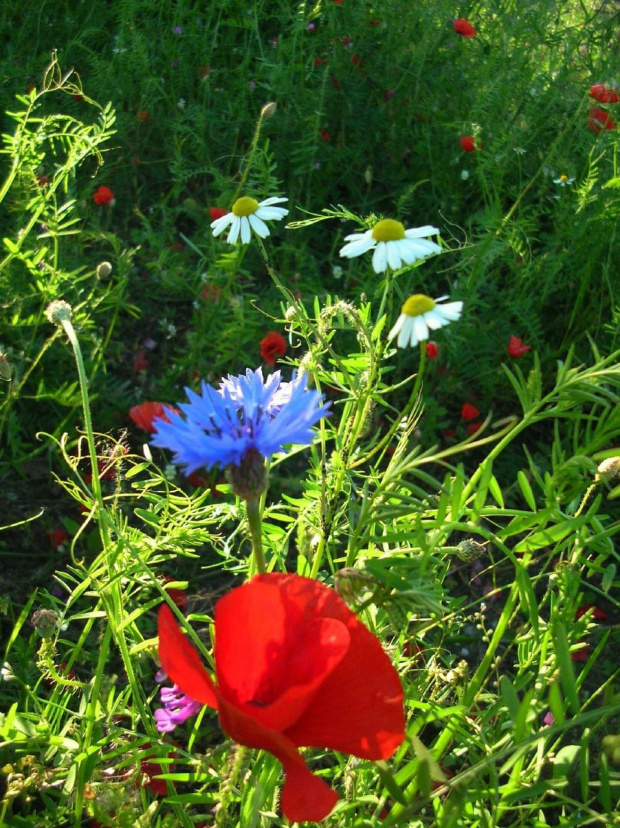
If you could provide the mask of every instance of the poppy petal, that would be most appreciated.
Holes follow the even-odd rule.
[[[343,659],[321,684],[307,708],[297,722],[286,730],[286,734],[296,746],[326,747],[370,759],[385,759],[392,755],[404,738],[403,690],[398,675],[378,640],[358,619],[334,590],[314,580],[295,576],[280,575],[279,580],[281,589],[286,593],[289,605],[296,604],[301,612],[338,620],[347,627],[350,637],[350,645]],[[254,581],[274,578],[274,573],[267,576],[258,576]]]
[[[218,685],[223,696],[265,726],[280,731],[292,726],[302,714],[325,679],[344,658],[349,647],[350,635],[346,626],[339,619],[318,617],[289,595],[285,587],[287,581],[272,576],[269,580],[256,579],[230,592],[217,603],[215,614],[216,635],[215,654]]]
[[[161,666],[171,680],[187,695],[196,701],[215,709],[218,709],[218,701],[213,683],[202,662],[198,653],[182,633],[169,606],[165,605],[160,608],[158,617],[159,655]]]
[[[281,796],[281,806],[283,814],[292,822],[311,822],[323,820],[331,811],[338,800],[338,795],[320,778],[312,774],[293,743],[285,735],[265,727],[252,716],[248,715],[230,703],[218,692],[220,704],[219,713],[222,727],[227,734],[238,743],[253,748],[264,749],[271,753],[282,763],[285,776],[285,780]]]

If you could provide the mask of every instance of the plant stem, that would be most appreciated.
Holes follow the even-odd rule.
[[[262,539],[262,531],[260,501],[259,498],[246,499],[246,505],[247,515],[252,543],[252,549],[257,572],[264,573],[267,571],[263,550]]]

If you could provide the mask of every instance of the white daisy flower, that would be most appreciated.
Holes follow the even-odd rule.
[[[570,178],[564,174],[562,174],[557,178],[553,179],[553,183],[557,184],[563,187],[571,184],[575,181],[574,177]]]
[[[438,329],[460,318],[464,302],[459,301],[443,303],[448,297],[444,296],[435,300],[423,294],[414,294],[408,298],[402,307],[402,312],[388,336],[389,342],[398,335],[397,345],[401,348],[409,346],[414,347],[420,342],[428,339],[429,331]]]
[[[356,257],[374,248],[372,264],[376,273],[383,273],[388,265],[394,271],[404,264],[411,264],[432,254],[441,252],[440,246],[426,237],[438,234],[440,230],[431,226],[427,226],[405,230],[404,224],[392,219],[385,219],[378,222],[373,228],[362,233],[354,233],[344,237],[348,243],[340,251],[341,256],[349,258]]]
[[[232,206],[231,212],[213,221],[210,225],[214,236],[218,236],[230,225],[227,241],[232,244],[236,243],[240,235],[242,244],[250,243],[252,229],[261,239],[269,236],[269,230],[264,221],[269,220],[280,220],[290,212],[282,207],[272,206],[287,201],[287,198],[271,197],[259,202],[250,196],[244,196],[237,199]]]

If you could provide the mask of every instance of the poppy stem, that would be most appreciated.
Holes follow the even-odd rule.
[[[262,574],[267,571],[263,550],[262,539],[261,513],[260,506],[260,499],[257,497],[246,500],[246,505],[247,515],[252,543],[252,549],[257,572]]]

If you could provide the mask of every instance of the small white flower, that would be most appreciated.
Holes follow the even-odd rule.
[[[212,222],[211,226],[214,236],[219,236],[230,224],[231,228],[227,238],[228,243],[235,244],[240,236],[242,243],[246,244],[250,242],[252,229],[261,239],[267,237],[270,232],[264,220],[280,220],[290,212],[282,207],[277,207],[272,205],[288,201],[286,198],[272,197],[260,202],[248,196],[243,196],[235,201],[230,212]]]
[[[186,106],[186,101],[184,98],[180,98],[177,103],[177,107],[182,110],[184,110]]]
[[[344,238],[348,242],[340,251],[340,255],[347,258],[356,257],[374,248],[372,263],[375,273],[383,273],[389,266],[393,271],[405,264],[409,264],[433,254],[442,252],[440,246],[426,237],[440,233],[438,229],[429,225],[422,227],[405,230],[403,223],[390,219],[385,219],[378,222],[373,228],[362,233],[353,233]]]
[[[409,346],[414,347],[420,342],[428,339],[430,330],[436,330],[460,318],[464,302],[459,301],[440,304],[449,297],[444,296],[435,300],[423,294],[414,294],[408,298],[402,307],[402,312],[388,336],[390,341],[398,335],[397,345],[401,348]]]
[[[574,176],[570,178],[564,174],[563,174],[556,178],[553,179],[553,183],[557,184],[563,187],[573,184],[575,180]]]
[[[343,269],[342,267],[338,265],[334,265],[332,269],[332,272],[333,278],[337,279],[341,279],[343,274]]]
[[[464,181],[468,180],[470,176],[470,174],[468,170],[464,169],[461,172],[461,179]]]
[[[526,149],[522,147],[514,147],[513,149],[515,153],[519,155],[523,155],[527,153]]]

